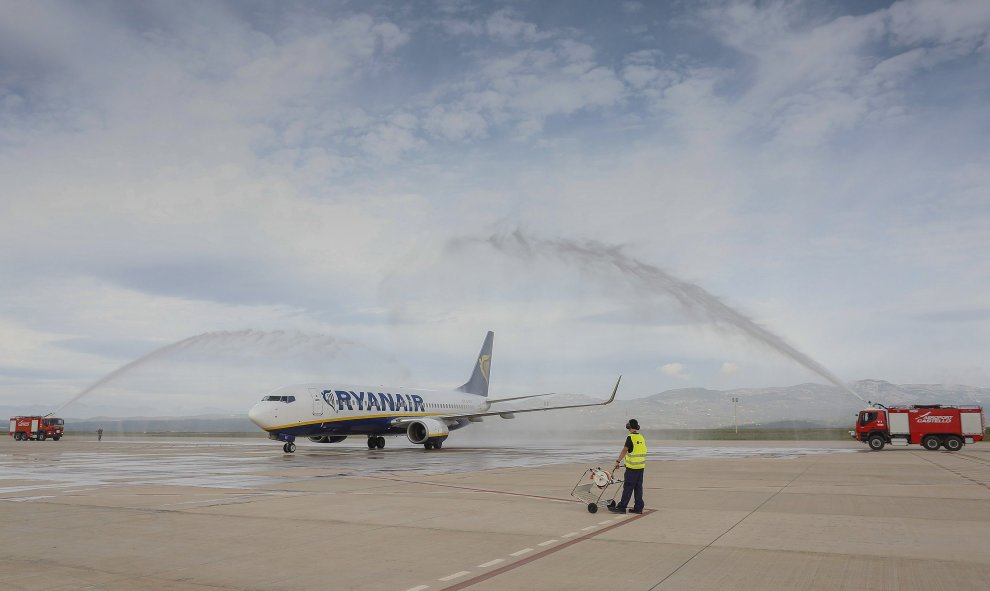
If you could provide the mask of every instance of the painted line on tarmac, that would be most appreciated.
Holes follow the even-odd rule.
[[[578,534],[578,532],[574,531],[576,532],[570,532],[562,535],[561,538],[567,538],[575,536],[579,535]]]
[[[466,575],[470,574],[470,571],[462,571],[437,579],[440,581],[447,581],[462,577]]]
[[[551,539],[537,544],[537,546],[542,547],[546,547],[544,546],[550,545],[559,541],[559,540],[555,539]]]
[[[408,591],[422,591],[429,588],[429,586],[427,585],[421,585],[414,587],[407,590]]]
[[[440,591],[457,591],[487,580],[545,557],[581,542],[592,538],[608,531],[635,521],[655,512],[653,509],[646,509],[643,514],[639,514],[625,520],[616,522],[574,539],[546,549],[542,551],[499,568],[444,588]],[[577,535],[575,531],[572,535]]]
[[[505,559],[500,558],[478,565],[478,568],[486,568],[502,562],[505,562]]]
[[[397,482],[407,484],[416,484],[471,491],[476,492],[531,498],[556,502],[580,503],[584,502],[575,499],[571,499],[529,494],[487,489],[460,486],[441,483],[430,482],[414,480],[409,480],[373,475],[364,475],[363,477]]]
[[[510,553],[510,556],[515,557],[517,557],[527,553],[533,551],[533,548],[526,548],[516,552]]]

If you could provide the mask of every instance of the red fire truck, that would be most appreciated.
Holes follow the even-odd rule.
[[[928,450],[937,450],[940,446],[949,451],[958,451],[965,445],[984,440],[985,427],[981,406],[920,405],[885,407],[881,404],[874,407],[860,412],[856,424],[856,430],[849,432],[855,439],[867,443],[872,450],[878,451],[883,449],[885,444],[905,446],[912,444],[920,444]]]
[[[10,417],[9,434],[19,441],[24,441],[32,439],[41,441],[50,438],[57,441],[64,435],[64,420],[60,418],[36,416]]]

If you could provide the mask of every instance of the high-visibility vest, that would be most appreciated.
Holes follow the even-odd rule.
[[[630,469],[645,469],[647,449],[645,438],[639,433],[629,435],[633,444],[633,448],[632,452],[627,452],[625,459],[625,468]]]

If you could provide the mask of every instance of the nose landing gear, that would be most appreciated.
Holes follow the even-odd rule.
[[[296,445],[295,443],[290,441],[283,444],[283,451],[286,453],[294,453],[296,449]]]

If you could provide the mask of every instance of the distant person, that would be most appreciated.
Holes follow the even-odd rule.
[[[98,436],[98,441],[100,441],[102,440],[103,430],[102,428],[99,428],[97,432]]]
[[[643,491],[643,480],[645,468],[647,449],[645,439],[639,432],[640,427],[636,419],[630,419],[625,426],[629,434],[618,458],[615,464],[616,469],[624,462],[625,468],[623,490],[620,502],[616,506],[607,508],[614,513],[625,513],[630,497],[635,496],[635,503],[633,508],[628,511],[632,513],[641,514],[644,508]]]

